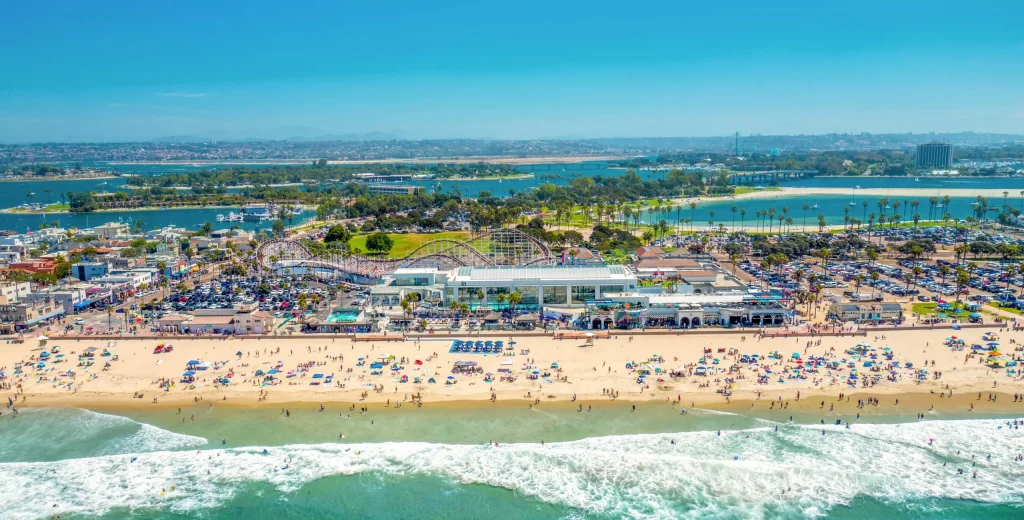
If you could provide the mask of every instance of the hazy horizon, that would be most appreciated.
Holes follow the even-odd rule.
[[[952,2],[862,2],[850,6],[798,0],[781,5],[745,2],[712,5],[654,2],[635,7],[609,2],[551,2],[347,5],[321,0],[296,7],[236,1],[209,3],[192,0],[143,6],[124,0],[95,4],[68,1],[8,4],[8,19],[17,21],[0,34],[0,65],[10,78],[0,88],[0,142],[142,142],[179,135],[221,140],[310,138],[375,133],[407,139],[584,139],[616,137],[762,135],[817,135],[835,133],[1024,133],[1024,71],[1018,65],[1024,49],[1018,26],[1024,6],[1010,2],[978,9]]]

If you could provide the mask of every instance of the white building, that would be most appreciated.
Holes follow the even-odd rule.
[[[446,306],[454,301],[468,305],[472,309],[482,306],[502,308],[508,305],[499,301],[499,296],[517,292],[522,297],[517,309],[528,310],[551,306],[564,307],[582,307],[586,301],[600,298],[602,294],[636,291],[637,279],[626,267],[618,265],[562,265],[558,266],[519,266],[459,267],[449,271],[440,271],[433,269],[400,269],[385,278],[383,283],[371,289],[371,302],[383,305],[398,305],[406,293],[417,292],[425,302],[435,300]]]
[[[0,304],[7,304],[16,302],[23,298],[31,292],[31,287],[29,282],[22,282],[18,283],[9,281],[0,282]]]

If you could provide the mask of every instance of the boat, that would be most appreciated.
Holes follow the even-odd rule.
[[[916,178],[915,177],[914,182],[920,182],[920,178]]]
[[[219,214],[214,218],[219,222],[223,222],[227,220],[227,219],[223,214]]]
[[[819,206],[817,205],[819,204],[814,204],[812,207],[813,210],[817,210]]]

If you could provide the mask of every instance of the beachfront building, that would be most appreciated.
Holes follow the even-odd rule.
[[[515,308],[523,310],[534,310],[545,307],[582,308],[587,302],[600,298],[605,294],[637,290],[637,277],[625,267],[620,265],[565,265],[560,266],[521,266],[459,267],[450,272],[444,284],[444,304],[449,305],[453,301],[468,305],[472,310],[483,305],[495,309],[506,307],[498,296],[518,292],[522,300]]]
[[[473,310],[482,307],[500,310],[509,306],[500,295],[507,296],[516,291],[522,296],[516,310],[535,311],[542,307],[582,308],[587,301],[599,298],[606,293],[617,293],[637,290],[637,279],[626,267],[617,265],[562,265],[558,266],[522,266],[458,267],[448,272],[425,268],[398,269],[394,274],[386,276],[380,284],[371,288],[370,300],[374,305],[397,306],[408,293],[418,293],[420,301],[449,306],[454,302],[467,305]]]
[[[398,306],[407,295],[415,293],[419,302],[439,303],[443,300],[444,284],[447,280],[449,272],[428,268],[399,268],[392,274],[384,278],[381,283],[370,288],[370,302],[375,305],[382,306]]]
[[[782,298],[775,294],[728,293],[714,294],[675,293],[671,294],[647,294],[636,292],[632,293],[608,294],[603,298],[587,302],[584,311],[573,323],[579,328],[591,330],[652,328],[685,329],[714,326],[729,327],[780,327],[793,323],[794,317]]]
[[[160,331],[177,332],[188,334],[233,334],[237,335],[250,334],[265,334],[274,330],[274,316],[266,312],[258,310],[258,305],[254,302],[235,304],[232,308],[222,309],[196,309],[192,315],[170,314],[158,319],[157,323]]]
[[[903,320],[903,309],[901,305],[897,303],[835,303],[830,306],[829,315],[841,321],[852,321],[860,323],[867,322],[872,322],[893,321],[898,322]]]
[[[25,301],[18,303],[0,305],[0,333],[10,333],[28,330],[39,325],[49,324],[63,317],[65,313],[63,306],[52,298],[42,298],[35,301]]]

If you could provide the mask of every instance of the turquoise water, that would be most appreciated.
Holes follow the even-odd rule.
[[[770,199],[702,202],[693,215],[694,227],[707,224],[712,209],[716,212],[714,221],[732,225],[731,205],[747,209],[747,223],[751,222],[757,209],[789,207],[796,226],[803,223],[802,205],[807,202],[817,203],[820,209],[807,212],[807,225],[816,225],[817,213],[823,213],[829,225],[842,224],[844,215],[843,209],[854,198],[858,205],[850,210],[851,217],[862,218],[861,197],[852,195],[854,185],[866,188],[912,188],[921,190],[917,197],[890,197],[891,200],[921,200],[918,211],[925,220],[928,216],[928,196],[942,196],[947,189],[998,189],[1010,192],[1006,202],[1015,207],[1021,207],[1020,191],[1024,189],[1024,177],[1004,178],[923,178],[919,181],[909,178],[826,178],[819,177],[783,182],[783,186],[851,188],[851,196],[816,196],[812,202],[805,197],[782,197]],[[543,183],[566,185],[575,177],[623,175],[627,170],[609,167],[607,162],[596,161],[587,163],[558,165],[543,164],[518,166],[521,171],[534,174],[534,178],[522,179],[475,181],[409,181],[414,185],[449,193],[456,191],[465,196],[474,197],[485,191],[497,196],[505,196],[534,188]],[[63,226],[87,227],[114,220],[142,219],[148,228],[173,224],[185,228],[194,229],[209,221],[220,227],[215,218],[217,214],[226,214],[229,209],[201,209],[195,210],[139,211],[118,212],[107,215],[0,215],[0,228],[22,232],[56,220]],[[11,207],[30,202],[51,203],[60,202],[60,193],[70,191],[114,191],[124,185],[125,179],[100,180],[0,182],[0,207]],[[142,175],[156,175],[169,172],[186,172],[227,165],[192,166],[136,165],[117,165],[117,171]],[[948,210],[957,218],[963,218],[971,212],[972,197],[954,197]],[[269,229],[270,223],[225,223],[223,227],[237,224],[246,229]],[[638,171],[644,180],[664,178],[666,171]],[[666,220],[671,224],[678,223],[675,211],[655,217],[655,221]],[[882,197],[868,197],[869,205],[868,212],[879,212],[876,203]],[[296,218],[295,225],[315,216],[313,211]],[[990,206],[997,207],[1004,201],[1000,198],[990,198]],[[687,208],[679,212],[679,218],[692,218]],[[647,222],[651,216],[644,211],[642,222]],[[907,209],[906,215],[909,222],[912,211]],[[26,197],[29,191],[34,193],[33,198]],[[741,222],[737,212],[736,223]]]
[[[353,313],[342,313],[336,312],[331,314],[324,320],[328,323],[348,323],[353,322],[357,319],[358,315]]]
[[[693,229],[703,229],[707,227],[711,211],[715,211],[714,222],[716,228],[720,222],[727,227],[733,226],[734,216],[731,207],[736,205],[735,225],[739,227],[742,223],[749,227],[757,224],[756,211],[775,208],[776,212],[773,229],[778,229],[778,217],[785,206],[789,208],[788,216],[792,217],[794,227],[805,224],[803,204],[817,204],[819,208],[806,211],[806,226],[817,226],[817,214],[822,214],[829,225],[844,224],[844,208],[849,207],[849,217],[862,220],[866,227],[871,212],[876,214],[875,224],[880,210],[877,204],[883,197],[877,196],[870,197],[842,195],[787,196],[781,195],[769,198],[739,200],[721,199],[706,199],[699,202],[692,215],[688,205],[677,211],[657,213],[653,215],[654,223],[664,219],[672,226],[677,226],[680,218],[690,218],[693,222]],[[963,219],[972,214],[975,197],[951,197],[949,205],[943,212],[949,212],[955,219]],[[915,197],[890,197],[890,205],[898,199],[901,205],[898,211],[902,219],[904,201],[919,200],[917,211],[923,220],[929,220],[929,197],[938,194],[924,189],[921,194]],[[1002,203],[1001,199],[989,199],[989,208],[998,209]],[[639,222],[646,223],[652,220],[652,215],[644,210]],[[913,208],[908,207],[903,222],[912,222]],[[1019,207],[1020,199],[1009,197],[1007,203],[1013,207]],[[746,219],[741,218],[739,209],[746,209]],[[990,212],[987,218],[994,219],[998,213]],[[885,210],[887,217],[895,211],[891,208]],[[869,204],[865,212],[862,200],[867,200]],[[934,218],[941,219],[941,214],[935,211]]]
[[[290,418],[275,409],[241,409],[198,406],[177,410],[125,410],[100,413],[74,409],[26,410],[16,419],[5,413],[0,422],[0,496],[4,518],[31,519],[60,514],[62,518],[457,518],[499,517],[511,519],[570,518],[1007,518],[1024,516],[1024,464],[1012,459],[1024,450],[1024,434],[993,417],[909,422],[906,416],[869,416],[850,428],[781,422],[789,417],[750,417],[698,409],[683,417],[669,405],[645,402],[634,414],[626,403],[600,402],[593,412],[579,413],[569,407],[492,406],[469,410],[436,406],[396,409],[371,404],[370,414],[345,417],[347,406],[290,405]],[[815,416],[796,416],[797,422],[815,423]]]
[[[172,225],[187,229],[197,229],[207,222],[211,222],[215,229],[226,229],[236,226],[248,230],[269,230],[272,226],[272,221],[254,222],[218,222],[215,217],[219,214],[226,215],[233,211],[237,213],[241,208],[230,208],[164,209],[139,210],[122,212],[103,212],[64,214],[0,214],[0,229],[9,229],[21,233],[27,230],[35,230],[42,224],[50,224],[56,220],[60,226],[82,228],[93,227],[109,222],[121,221],[130,224],[136,220],[143,220],[145,230]],[[299,225],[315,217],[315,211],[309,210],[296,217],[285,225]]]

